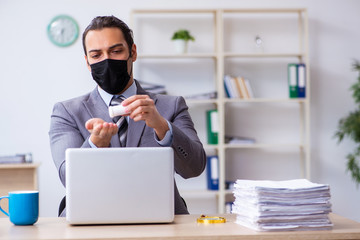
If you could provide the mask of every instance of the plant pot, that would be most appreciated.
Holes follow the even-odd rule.
[[[183,40],[179,39],[175,39],[177,40],[173,40],[176,53],[181,54],[187,53],[187,51],[188,41]]]

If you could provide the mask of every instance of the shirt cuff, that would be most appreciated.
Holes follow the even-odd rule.
[[[91,147],[92,148],[97,148],[97,146],[92,142],[90,138],[88,140],[89,144]]]
[[[159,138],[157,137],[155,131],[154,133],[155,139],[159,145],[166,147],[167,147],[171,146],[173,137],[173,133],[171,124],[167,121],[169,129],[166,133],[163,139],[161,140],[157,139]]]

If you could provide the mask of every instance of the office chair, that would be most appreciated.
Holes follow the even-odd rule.
[[[58,218],[64,209],[65,209],[66,205],[66,196],[64,196],[60,203],[59,207],[58,216]]]

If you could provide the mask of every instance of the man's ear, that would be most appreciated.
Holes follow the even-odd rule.
[[[133,44],[131,50],[132,63],[133,62],[135,62],[137,58],[137,51],[136,46],[137,45]]]
[[[86,55],[84,56],[85,58],[86,64],[90,72],[91,72],[91,68]]]

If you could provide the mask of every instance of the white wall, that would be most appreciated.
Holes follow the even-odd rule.
[[[210,0],[191,1],[187,0],[159,1],[134,0],[130,1],[108,0],[47,1],[43,0],[24,1],[16,0],[0,0],[0,44],[1,48],[0,67],[0,108],[2,120],[0,126],[0,155],[33,152],[34,161],[41,163],[39,175],[41,216],[56,216],[58,205],[64,193],[51,158],[48,137],[49,124],[52,107],[55,102],[83,94],[91,90],[95,86],[85,65],[80,38],[74,45],[67,48],[59,48],[51,44],[46,35],[46,27],[51,18],[58,14],[69,14],[77,20],[82,32],[94,16],[113,14],[128,22],[131,9],[136,8],[256,8],[288,8],[303,7],[308,8],[310,28],[310,57],[312,86],[311,99],[311,117],[312,181],[331,184],[333,211],[344,216],[360,221],[360,192],[345,171],[345,156],[356,146],[348,140],[338,146],[333,136],[339,119],[355,108],[353,101],[348,90],[350,85],[356,81],[357,74],[351,71],[351,63],[354,58],[360,59],[360,48],[359,44],[360,34],[358,30],[360,2],[356,0],[319,0],[313,1],[260,0],[246,1],[226,0],[222,1]]]

